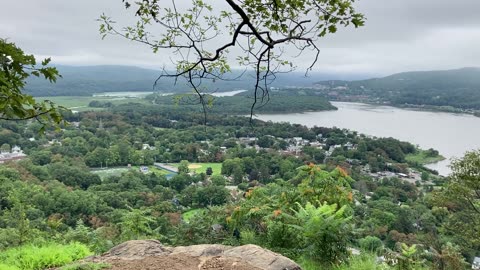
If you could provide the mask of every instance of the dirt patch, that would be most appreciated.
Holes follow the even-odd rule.
[[[190,169],[198,169],[202,167],[201,165],[196,164],[192,164],[187,167]]]
[[[190,256],[186,254],[178,254],[164,257],[148,257],[137,260],[126,260],[116,259],[108,262],[111,266],[110,270],[136,270],[140,269],[151,270],[261,270],[261,269],[236,259],[217,257],[210,258],[206,260],[202,260],[197,257]]]
[[[200,263],[200,259],[190,256],[178,256],[154,257],[146,257],[142,259],[134,260],[124,260],[118,259],[110,261],[109,259],[108,263],[113,267],[107,269],[118,270],[137,270],[141,269],[150,270],[198,270],[198,266]]]
[[[213,257],[202,264],[200,268],[202,270],[257,270],[262,270],[259,268],[255,267],[250,264],[246,262],[243,262],[238,259],[227,258],[221,257]]]

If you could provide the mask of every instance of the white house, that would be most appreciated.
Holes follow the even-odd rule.
[[[0,164],[4,163],[8,161],[14,161],[23,159],[28,156],[26,155],[25,155],[19,146],[15,146],[12,148],[12,152],[8,152],[4,151],[0,153]]]
[[[476,270],[480,270],[480,257],[475,257],[472,264],[472,269]]]
[[[142,150],[155,150],[155,146],[151,146],[148,144],[143,144],[142,146]]]

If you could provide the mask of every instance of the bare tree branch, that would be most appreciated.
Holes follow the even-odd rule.
[[[204,123],[207,124],[205,92],[200,89],[203,81],[229,80],[224,75],[231,71],[228,58],[230,48],[238,47],[241,51],[237,58],[238,64],[254,70],[253,97],[250,114],[251,123],[256,109],[267,104],[270,98],[269,85],[276,79],[276,74],[294,70],[293,62],[282,58],[286,48],[295,48],[299,56],[308,49],[313,51],[315,55],[305,73],[306,76],[318,61],[320,50],[316,43],[319,37],[335,32],[337,25],[347,26],[352,23],[356,28],[364,24],[364,15],[355,12],[353,5],[354,0],[323,0],[285,1],[259,0],[250,1],[234,0],[224,0],[224,2],[191,0],[191,6],[181,8],[172,0],[170,5],[160,4],[158,0],[143,0],[135,3],[138,22],[133,26],[126,27],[121,30],[116,29],[115,22],[105,15],[100,16],[100,32],[103,36],[116,35],[149,46],[155,52],[161,49],[171,51],[176,70],[170,73],[165,67],[154,83],[154,88],[162,78],[174,78],[175,84],[182,77],[197,95],[204,112]],[[229,38],[227,43],[217,41],[221,36],[223,41],[227,34]],[[133,6],[126,0],[122,0],[127,8]],[[155,37],[150,31],[153,27],[159,35]],[[217,4],[223,7],[219,10],[215,9]]]

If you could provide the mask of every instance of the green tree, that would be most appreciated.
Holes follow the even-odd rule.
[[[178,173],[181,174],[188,174],[190,172],[189,167],[189,162],[186,160],[182,160],[178,166]]]
[[[317,200],[321,202],[335,203],[339,205],[351,204],[353,200],[353,195],[350,184],[353,180],[346,172],[345,170],[339,167],[330,172],[322,170],[319,166],[312,164],[303,166],[298,169],[299,171],[297,178],[303,180],[299,186],[300,191],[304,194],[305,199],[312,202]]]
[[[233,172],[233,181],[235,185],[237,185],[243,182],[244,176],[243,170],[242,170],[240,166],[235,166]]]
[[[126,239],[139,239],[143,236],[149,236],[152,232],[151,226],[155,221],[150,215],[150,210],[146,210],[134,209],[129,206],[129,211],[124,214],[121,219],[120,227],[122,232],[123,237]]]
[[[231,175],[233,174],[235,170],[244,172],[244,165],[242,159],[238,158],[233,158],[235,159],[226,159],[222,164],[222,166],[221,173],[225,175]]]
[[[480,246],[480,220],[480,150],[467,152],[463,158],[454,160],[451,166],[452,172],[442,192],[437,193],[435,197],[437,205],[446,207],[449,211],[449,215],[443,229],[454,234],[458,244],[464,249],[469,249],[478,250]]]
[[[435,257],[434,264],[435,269],[443,270],[458,269],[468,269],[469,264],[465,260],[460,251],[460,248],[450,243],[444,244],[439,252],[433,249],[432,250]]]
[[[198,188],[196,191],[194,197],[194,202],[198,205],[202,207],[225,204],[228,200],[230,196],[229,190],[223,186],[211,185],[206,186],[208,187]]]
[[[378,252],[382,249],[383,245],[382,241],[378,237],[372,236],[368,236],[364,238],[359,240],[359,244],[362,249],[366,251],[371,252],[377,253]]]
[[[186,174],[178,174],[171,178],[168,182],[170,188],[174,189],[179,192],[180,192],[186,187],[192,183],[192,180],[190,175]]]
[[[37,61],[33,55],[26,54],[18,47],[13,43],[5,39],[0,39],[0,119],[7,120],[22,120],[35,119],[39,121],[42,125],[41,131],[44,131],[47,125],[51,123],[60,124],[63,120],[61,114],[61,110],[66,108],[56,106],[52,101],[46,100],[38,102],[31,96],[23,92],[26,83],[26,79],[31,76],[39,77],[43,77],[51,82],[55,82],[60,75],[55,67],[48,67],[51,58],[44,59],[38,66]]]
[[[5,211],[0,217],[0,222],[5,223],[9,225],[8,227],[14,228],[14,231],[16,239],[16,244],[21,245],[32,239],[32,235],[34,234],[34,229],[31,224],[30,220],[27,217],[27,211],[32,208],[24,202],[20,201],[20,195],[18,190],[14,190],[7,198],[12,206],[9,210]]]
[[[211,176],[213,173],[213,169],[210,167],[209,166],[206,170],[206,175]]]
[[[99,184],[102,182],[99,176],[90,172],[90,171],[78,167],[70,166],[64,163],[54,163],[49,165],[49,170],[51,174],[54,178],[68,186],[75,187],[77,186],[83,189],[87,189],[89,186]]]
[[[11,147],[10,144],[5,143],[0,146],[0,150],[1,152],[5,152],[9,153],[11,151]]]
[[[45,150],[43,151],[34,152],[30,155],[29,156],[32,162],[37,165],[46,165],[50,163],[52,154],[51,152]]]
[[[295,166],[291,161],[287,160],[283,160],[280,162],[279,171],[281,176],[287,179],[294,178],[289,176],[294,172]]]
[[[213,185],[220,186],[225,186],[226,184],[226,180],[224,176],[218,175],[214,175],[216,176],[212,176],[210,179]]]
[[[428,181],[430,179],[430,175],[429,173],[424,171],[424,172],[421,173],[421,180],[424,181]]]
[[[275,143],[274,139],[270,136],[263,136],[259,138],[257,142],[258,145],[263,148],[269,148]]]

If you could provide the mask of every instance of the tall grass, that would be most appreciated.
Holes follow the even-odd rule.
[[[0,253],[0,270],[34,270],[60,266],[64,265],[83,258],[92,254],[92,253],[87,246],[79,243],[73,243],[65,245],[54,243],[49,243],[41,246],[27,245],[6,250]]]
[[[377,264],[376,261],[376,256],[372,254],[364,254],[350,257],[349,261],[338,266],[330,266],[322,265],[316,262],[305,257],[300,258],[298,262],[304,270],[386,270],[391,268],[385,265]]]
[[[14,266],[11,266],[1,263],[0,264],[0,270],[18,270],[20,269]]]

